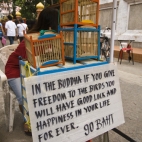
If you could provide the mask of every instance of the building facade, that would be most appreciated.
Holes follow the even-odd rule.
[[[141,14],[142,8],[142,0],[117,0],[117,11],[116,18],[115,37],[115,45],[117,45],[119,44],[118,40],[134,40],[133,47],[142,48],[142,18]],[[102,31],[106,26],[111,28],[112,20],[112,16],[113,0],[100,0],[100,14],[99,23],[101,26]],[[111,32],[106,31],[106,35],[107,35],[110,37]]]

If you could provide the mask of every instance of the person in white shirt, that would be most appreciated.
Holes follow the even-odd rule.
[[[17,24],[18,35],[20,40],[20,43],[24,38],[24,33],[22,32],[25,32],[25,35],[28,29],[27,24],[24,23],[22,19],[19,19],[19,24]]]
[[[9,15],[6,17],[9,19],[6,23],[5,26],[6,34],[10,42],[10,45],[14,43],[14,39],[17,34],[16,29],[17,29],[16,24],[12,21],[12,17],[13,16]]]

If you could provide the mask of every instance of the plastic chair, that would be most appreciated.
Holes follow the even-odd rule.
[[[130,42],[128,43],[121,43],[121,40],[120,42],[121,50],[119,52],[118,61],[118,63],[120,58],[120,64],[121,64],[123,57],[123,53],[126,52],[128,53],[128,59],[130,63],[131,59],[134,66],[133,52],[133,49],[131,45],[132,41],[133,41],[135,40],[130,40]],[[131,53],[131,57],[130,55]]]
[[[2,92],[2,94],[4,98],[4,104],[6,123],[7,128],[9,132],[13,131],[13,123],[14,119],[15,103],[16,97],[13,92],[10,88],[8,84],[8,82],[7,78],[5,74],[1,69],[0,72],[0,88]],[[14,45],[9,45],[2,48],[0,48],[0,59],[1,59],[4,66],[5,66],[9,56],[13,51],[17,48],[18,44],[12,44]]]

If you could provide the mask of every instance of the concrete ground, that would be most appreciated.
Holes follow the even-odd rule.
[[[6,39],[6,45],[5,46],[10,44],[10,43],[7,37],[5,37]],[[17,42],[17,38],[15,36],[14,43],[15,44],[19,43]],[[2,46],[0,41],[0,43],[0,49]]]
[[[125,59],[120,66],[119,62],[118,65],[118,70],[120,81],[121,92],[125,118],[125,124],[122,125],[117,128],[138,142],[142,142],[142,92],[142,64],[138,63],[136,63],[133,65],[127,61]],[[14,122],[14,131],[10,133],[6,130],[5,120],[4,113],[4,107],[3,98],[0,92],[0,138],[0,142],[32,142],[32,138],[30,136],[26,136],[23,131],[23,121],[21,113],[19,112],[18,105],[16,105],[15,117]],[[110,142],[129,142],[114,132],[113,131],[109,131],[109,136]],[[93,142],[100,142],[99,138],[95,138],[94,137]],[[3,69],[3,67],[0,60],[0,69],[4,70]],[[116,61],[117,63],[117,59],[113,59]]]
[[[133,139],[138,142],[142,142],[142,101],[142,64],[138,63],[136,63],[133,65],[128,63],[128,61],[123,61],[121,65],[119,63],[118,66],[118,71],[120,80],[120,84],[122,97],[123,106],[125,119],[125,124],[122,125],[117,128],[122,131],[124,133],[129,136]],[[117,134],[112,131],[110,131],[109,134],[110,138],[110,142],[129,142]]]

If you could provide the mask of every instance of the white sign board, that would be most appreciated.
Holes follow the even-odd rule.
[[[117,72],[117,68],[114,64],[105,65],[93,67],[87,67],[87,68],[57,73],[39,76],[35,76],[31,77],[25,79],[25,84],[28,103],[31,124],[33,137],[33,142],[48,142],[46,141],[55,142],[67,142],[65,141],[74,142],[84,142],[95,137],[120,125],[124,123],[124,119],[120,88],[118,76]]]

